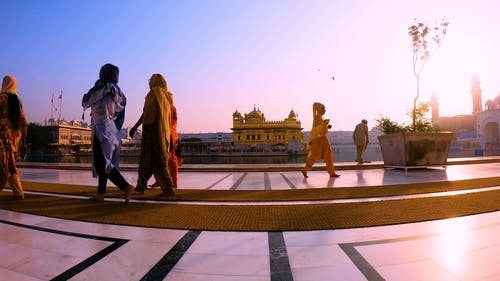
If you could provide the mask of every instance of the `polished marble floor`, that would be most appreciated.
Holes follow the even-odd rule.
[[[500,211],[470,216],[425,222],[376,227],[311,231],[263,232],[234,232],[147,228],[79,222],[5,211],[0,209],[0,280],[215,280],[219,281],[234,280],[476,280],[488,281],[500,280]],[[330,179],[325,171],[311,171],[307,180],[297,171],[278,171],[198,172],[194,170],[180,173],[180,188],[253,190],[260,189],[290,189],[336,187],[370,186],[431,181],[443,181],[500,176],[500,163],[451,165],[444,169],[418,170],[408,172],[386,169],[356,169],[340,170],[341,178]],[[96,184],[89,171],[48,169],[21,168],[21,176],[24,181],[34,181],[91,185]],[[128,181],[136,182],[136,171],[123,172]],[[383,197],[375,200],[390,200]]]

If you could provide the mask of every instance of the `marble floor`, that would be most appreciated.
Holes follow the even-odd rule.
[[[2,210],[0,205],[0,280],[215,280],[219,281],[236,280],[464,280],[500,281],[500,211],[434,221],[375,227],[310,231],[261,232],[198,231],[177,229],[146,228],[81,222],[25,214]],[[197,173],[195,169],[180,173],[180,188],[250,190],[369,186],[436,181],[445,181],[500,176],[500,162],[479,164],[450,165],[445,169],[418,170],[407,172],[388,169],[355,169],[339,170],[340,178],[330,179],[325,171],[311,171],[307,180],[297,171],[247,171],[230,172],[218,171]],[[20,168],[21,178],[26,181],[96,185],[88,170],[72,170]],[[131,182],[135,182],[137,174],[132,171],[123,174]],[[371,200],[390,200],[389,196]]]

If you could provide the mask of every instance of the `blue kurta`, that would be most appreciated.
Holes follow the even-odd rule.
[[[96,136],[100,143],[105,161],[105,171],[107,175],[115,166],[118,170],[120,156],[121,140],[120,128],[117,128],[117,118],[123,118],[123,114],[126,103],[126,98],[120,88],[113,84],[108,82],[105,86],[93,91],[92,90],[85,94],[82,101],[82,106],[84,109],[91,108],[91,117],[92,141],[94,141],[94,136]]]

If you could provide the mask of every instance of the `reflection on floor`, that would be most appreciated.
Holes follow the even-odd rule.
[[[492,280],[500,280],[500,211],[470,216],[435,221],[367,228],[290,232],[223,232],[146,228],[78,222],[24,214],[0,210],[0,251],[3,257],[0,263],[1,280],[232,280]],[[462,179],[500,176],[500,163],[452,165],[444,169],[405,171],[382,169],[340,170],[341,178],[330,179],[325,171],[312,171],[306,181],[298,171],[276,171],[200,172],[193,171],[180,173],[180,188],[253,190],[260,189],[289,189],[358,186],[371,186],[432,181],[450,181]],[[96,185],[89,171],[21,168],[21,178],[26,181]],[[136,172],[125,172],[125,177],[133,183],[136,179]]]

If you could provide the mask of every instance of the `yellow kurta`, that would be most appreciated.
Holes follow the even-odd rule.
[[[328,172],[331,176],[335,174],[334,163],[333,165],[334,159],[333,154],[330,143],[328,139],[328,130],[329,120],[323,120],[324,106],[318,102],[313,105],[313,127],[310,133],[308,143],[307,141],[307,146],[309,150],[307,155],[306,162],[305,171],[311,170],[314,163],[320,159],[324,159]]]

